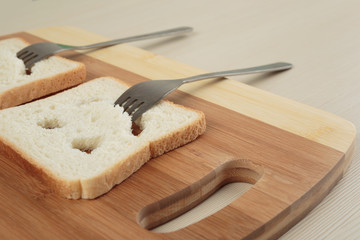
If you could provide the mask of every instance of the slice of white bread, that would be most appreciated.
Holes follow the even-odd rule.
[[[16,106],[30,101],[68,88],[84,82],[86,73],[85,65],[79,62],[73,61],[57,56],[52,56],[36,63],[31,70],[31,74],[27,75],[24,62],[16,57],[17,52],[29,44],[20,38],[10,38],[0,41],[0,109]]]
[[[92,199],[105,193],[128,177],[150,159],[194,140],[205,131],[206,126],[204,114],[200,111],[194,110],[166,101],[162,101],[142,115],[137,121],[137,125],[141,128],[142,132],[136,136],[132,134],[132,124],[131,117],[118,105],[114,107],[114,101],[129,87],[122,82],[109,76],[95,79],[83,84],[55,95],[20,106],[6,109],[0,111],[0,153],[4,153],[9,158],[17,162],[49,185],[51,189],[68,198],[76,199],[81,198]]]

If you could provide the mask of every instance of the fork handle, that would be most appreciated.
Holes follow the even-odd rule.
[[[107,41],[89,45],[83,46],[73,46],[61,44],[56,44],[58,45],[63,48],[65,49],[61,51],[70,50],[80,50],[92,48],[96,48],[110,46],[122,43],[136,41],[148,39],[165,36],[175,35],[190,32],[194,29],[190,27],[177,27],[179,28],[175,28],[156,32],[140,35],[129,37],[118,39]]]
[[[207,73],[186,78],[182,78],[182,83],[188,83],[197,81],[210,78],[231,76],[249,74],[256,73],[269,72],[286,70],[292,68],[292,64],[284,62],[279,62],[277,63],[276,63],[265,65],[254,67],[242,69],[239,69],[224,71],[217,72]]]

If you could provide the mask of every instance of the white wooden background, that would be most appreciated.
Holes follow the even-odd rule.
[[[151,40],[130,44],[207,71],[212,71],[254,66],[279,61],[287,61],[293,63],[295,67],[284,77],[279,75],[265,79],[253,75],[232,78],[261,89],[331,112],[352,122],[359,132],[360,116],[360,1],[352,0],[305,0],[301,1],[289,0],[254,0],[250,1],[240,0],[177,0],[173,1],[159,0],[66,0],[59,1],[50,0],[0,0],[0,35],[26,30],[61,25],[74,26],[110,38],[123,37],[180,26],[192,26],[196,31],[187,37],[168,40]],[[356,145],[352,166],[330,195],[303,220],[284,235],[281,239],[360,239],[360,157],[359,144]]]

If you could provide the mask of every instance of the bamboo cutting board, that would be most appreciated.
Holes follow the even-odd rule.
[[[169,96],[171,101],[204,111],[207,121],[207,132],[196,141],[150,161],[125,181],[106,194],[94,200],[69,200],[59,197],[48,190],[46,186],[10,160],[10,156],[0,155],[0,237],[6,239],[199,239],[261,239],[278,237],[300,220],[326,196],[350,164],[355,138],[355,130],[352,124],[336,116],[230,80],[191,84]],[[193,75],[202,71],[127,45],[119,45],[106,49],[90,52],[85,55],[71,53],[65,56],[86,63],[88,80],[102,76],[113,76],[132,84],[149,79],[160,79]],[[189,209],[205,198],[222,185],[236,181],[254,183],[253,187],[242,196],[223,209],[201,221],[174,232],[166,233],[156,233],[148,230]],[[82,44],[104,40],[100,37],[78,29],[63,27],[55,27],[14,34],[32,42],[40,41],[39,37],[55,42]],[[223,97],[219,102],[218,95]]]

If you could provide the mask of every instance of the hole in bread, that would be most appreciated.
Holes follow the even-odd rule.
[[[44,120],[37,123],[37,125],[45,129],[52,129],[59,128],[63,127],[64,124],[60,122],[57,118],[50,118],[52,119],[45,118]]]
[[[83,138],[77,138],[72,141],[72,146],[73,148],[85,153],[90,154],[99,146],[101,141],[101,137],[99,136],[95,137]]]
[[[134,122],[132,122],[132,133],[134,136],[138,136],[142,131],[142,129]]]
[[[31,69],[26,69],[25,71],[26,75],[31,75],[32,71],[31,73]]]
[[[251,188],[263,175],[263,167],[254,164],[249,160],[239,159],[227,162],[216,168],[203,178],[184,189],[165,198],[151,204],[143,208],[139,213],[137,219],[140,226],[151,231],[163,233],[176,231],[199,221],[211,215],[225,207],[229,204],[237,199]]]

